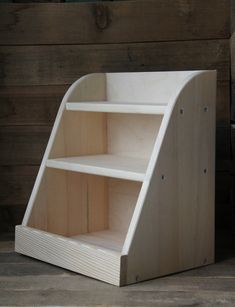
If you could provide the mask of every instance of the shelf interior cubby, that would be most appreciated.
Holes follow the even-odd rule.
[[[97,112],[75,111],[64,111],[62,120],[56,134],[52,150],[46,163],[47,167],[63,169],[73,171],[84,172],[96,175],[100,175],[123,179],[139,181],[143,181],[148,164],[149,159],[159,130],[162,119],[162,115],[150,114],[132,114]]]
[[[107,112],[75,111],[65,110],[56,133],[52,148],[46,163],[46,167],[27,226],[53,234],[63,236],[80,243],[110,250],[121,253],[122,249],[145,175],[149,160],[161,123],[162,115],[154,114],[111,113]]]
[[[28,226],[34,228],[45,231],[49,233],[64,236],[76,241],[97,246],[121,252],[129,225],[137,200],[141,187],[141,183],[128,180],[123,180],[62,170],[47,168],[37,196],[35,200],[35,204],[29,219]]]

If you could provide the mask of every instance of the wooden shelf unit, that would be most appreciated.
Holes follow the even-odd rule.
[[[120,286],[192,268],[213,262],[214,256],[214,173],[215,97],[216,75],[215,71],[187,71],[177,72],[119,73],[93,74],[85,76],[74,83],[63,98],[25,214],[22,225],[16,226],[16,239],[15,248],[17,252]]]

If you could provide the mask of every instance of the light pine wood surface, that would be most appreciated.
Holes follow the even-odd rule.
[[[98,112],[127,113],[131,113],[152,114],[164,114],[164,112],[166,108],[164,102],[160,103],[157,105],[153,103],[149,103],[149,104],[139,102],[139,103],[122,102],[122,103],[102,101],[100,102],[83,102],[85,103],[80,102],[78,103],[74,102],[70,103],[66,103],[66,110],[73,111],[85,111]]]
[[[165,115],[159,134],[164,130],[164,136],[157,138],[146,177],[151,178],[143,183],[142,194],[139,198],[126,241],[123,249],[127,255],[127,283],[131,283],[149,278],[164,275],[214,262],[214,187],[215,157],[214,153],[215,141],[215,89],[216,73],[204,72],[195,76],[184,85],[169,113]],[[152,163],[156,163],[154,168],[150,168]]]
[[[46,162],[47,167],[62,169],[79,172],[100,175],[112,177],[117,178],[133,180],[139,181],[143,181],[147,167],[148,161],[144,159],[114,155],[105,154],[107,155],[93,155],[73,157],[66,158],[48,159],[47,164]]]
[[[117,285],[124,285],[212,263],[214,258],[214,170],[216,73],[212,71],[184,71],[178,72],[122,73],[93,74],[85,76],[74,83],[66,93],[59,109],[51,135],[29,202],[22,225],[16,227],[16,251],[59,266]],[[159,101],[164,102],[164,112],[159,112]],[[108,270],[112,263],[116,263],[112,271]]]

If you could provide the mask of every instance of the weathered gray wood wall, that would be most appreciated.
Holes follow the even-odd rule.
[[[229,16],[230,10],[229,0],[193,0],[189,1],[173,0],[138,0],[91,3],[9,4],[0,4],[0,148],[0,231],[12,230],[14,225],[21,221],[50,132],[61,98],[69,85],[79,77],[90,72],[131,71],[218,69],[217,118],[217,200],[219,213],[230,216],[230,178],[228,174],[228,168],[231,158],[230,121],[230,28]]]
[[[231,179],[231,199],[233,211],[232,211],[234,230],[235,228],[235,222],[234,224],[235,218],[235,0],[231,0],[231,143],[232,157],[230,169]]]
[[[235,0],[231,0],[231,82],[232,80],[231,84],[232,102],[231,114],[231,118],[234,122],[235,120]]]

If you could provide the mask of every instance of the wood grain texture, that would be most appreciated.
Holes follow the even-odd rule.
[[[231,139],[232,153],[233,163],[235,160],[235,126],[233,123],[231,126]]]
[[[38,166],[32,167],[27,164],[32,163],[40,164],[42,154],[45,149],[45,145],[48,139],[49,131],[46,135],[42,132],[46,129],[39,126],[37,129],[28,127],[3,127],[3,131],[8,131],[10,137],[1,140],[1,151],[2,157],[1,164],[8,164],[1,168],[1,183],[0,187],[1,195],[1,205],[15,205],[24,206],[28,200],[35,177]],[[17,105],[15,110],[19,111],[22,102],[24,106],[24,95],[29,95],[27,105],[35,99],[39,105],[35,107],[38,112],[31,112],[31,107],[25,112],[16,113],[10,120],[13,125],[14,119],[18,124],[25,120],[30,122],[46,123],[47,119],[46,109],[44,109],[44,104],[40,103],[41,99],[36,99],[36,96],[40,88],[45,89],[46,96],[48,92],[52,97],[54,87],[25,88],[9,88],[2,92],[4,97],[8,93],[13,96]],[[231,157],[230,134],[230,130],[229,126],[217,127],[217,159],[227,159]],[[8,213],[4,213],[5,218],[4,225],[5,229],[11,229],[16,221],[14,217],[19,212],[18,224],[22,218],[23,212],[16,207],[12,207],[3,211],[12,210]],[[228,84],[227,82],[219,82],[219,96],[223,100],[218,100],[217,107],[223,104],[226,96]],[[218,185],[219,195],[220,199],[228,197],[222,193]],[[34,118],[38,114],[46,114],[39,119],[38,117]],[[2,124],[8,124],[4,118]],[[36,136],[31,140],[32,132]],[[36,145],[30,144],[35,139]],[[44,135],[42,140],[38,135]],[[224,170],[223,166],[220,166],[220,169]],[[17,213],[11,212],[15,209]],[[217,112],[217,116],[222,113]],[[18,166],[13,166],[16,164],[21,164]],[[10,97],[10,106],[11,104],[11,95]],[[41,155],[37,155],[40,151]],[[24,140],[22,143],[20,140]],[[25,157],[25,151],[27,154]],[[9,222],[9,228],[7,225]],[[30,143],[28,138],[30,138]]]
[[[55,118],[60,103],[68,87],[67,85],[63,85],[59,86],[20,86],[16,87],[12,86],[6,87],[0,87],[0,97],[1,101],[0,116],[0,125],[8,126],[17,125],[45,125],[52,124]],[[229,81],[219,81],[217,88],[217,124],[222,125],[230,122],[230,85]],[[73,109],[73,105],[70,102],[70,104]]]
[[[235,1],[233,0],[230,1],[231,9],[231,33],[235,32]]]
[[[234,122],[235,118],[235,82],[233,81],[231,81],[231,118]]]
[[[34,1],[26,0],[10,0],[6,2],[21,3],[32,3],[30,4],[35,3],[62,3],[67,1],[61,0],[32,0]],[[83,1],[85,0],[81,0]]]
[[[231,92],[232,96],[231,107],[231,118],[234,122],[235,118],[235,1],[233,0],[230,1],[231,7],[231,48]]]
[[[205,72],[193,77],[183,88],[172,107],[172,111],[165,115],[153,152],[155,159],[151,160],[145,177],[150,179],[144,183],[138,200],[123,249],[123,254],[127,254],[127,284],[168,274],[214,262],[214,186],[215,156],[214,152],[215,140],[215,100],[216,74],[212,72]],[[199,124],[194,126],[193,121]]]
[[[229,125],[230,123],[230,119],[231,113],[230,109],[231,107],[230,86],[230,82],[228,81],[218,81],[217,84],[217,89],[216,108],[216,122],[217,126],[222,126]]]
[[[123,243],[125,239],[129,226],[136,204],[139,194],[141,189],[142,183],[138,182],[135,182],[127,180],[123,180],[109,179],[109,193],[108,197],[109,201],[109,225],[110,229],[117,232],[123,236]]]
[[[65,156],[69,157],[70,156],[101,154],[105,153],[107,149],[107,143],[106,118],[106,114],[102,113],[90,112],[67,112],[65,111],[63,119],[64,121],[64,132]],[[58,130],[58,136],[62,132]]]
[[[102,280],[117,285],[124,285],[212,263],[214,258],[214,168],[216,71],[198,71],[177,73],[151,72],[143,74],[123,73],[124,82],[119,82],[116,89],[112,93],[113,86],[110,82],[112,74],[93,74],[80,79],[73,84],[65,95],[58,113],[22,225],[16,227],[16,251]],[[66,111],[66,103],[72,96],[75,102],[80,99],[79,87],[84,89],[84,101],[101,86],[100,95],[106,98],[108,92],[111,100],[116,93],[121,90],[128,96],[132,90],[143,92],[143,88],[137,84],[144,80],[144,90],[156,97],[157,89],[170,83],[173,75],[177,79],[174,96],[168,102],[164,116],[140,114],[108,114],[100,112],[92,112]],[[58,169],[46,167],[49,157],[70,157],[76,155],[107,153],[126,154],[130,157],[145,157],[149,162],[142,185],[94,175],[80,173],[82,169],[71,169],[77,173]],[[118,265],[115,272],[106,270],[112,261],[110,257],[113,250],[118,251]],[[110,231],[116,231],[120,242],[110,242]],[[158,81],[161,75],[165,82],[154,82],[154,75]],[[135,82],[129,87],[125,87],[129,79]],[[122,74],[113,74],[116,81]],[[154,85],[155,93],[147,90]],[[103,231],[108,231],[108,236],[103,236]],[[104,176],[111,177],[108,171]],[[99,252],[105,253],[105,259]],[[148,142],[143,145],[143,139]],[[89,169],[83,171],[89,173]]]
[[[48,159],[46,165],[48,167],[73,171],[91,174],[107,176],[115,178],[127,179],[131,180],[140,181],[144,181],[145,172],[148,164],[147,160],[115,155],[88,155],[86,156],[66,158]]]
[[[19,254],[14,253],[14,236],[8,234],[4,235],[0,234],[0,273],[1,279],[0,304],[4,306],[21,305],[27,306],[44,305],[75,306],[73,305],[92,306],[121,306],[126,305],[139,307],[140,306],[154,306],[156,307],[169,306],[169,301],[171,306],[175,307],[187,305],[210,305],[208,306],[234,305],[235,301],[235,265],[234,236],[229,232],[217,232],[217,263],[212,265],[177,274],[140,283],[126,287],[118,288],[91,278],[65,270]]]
[[[0,9],[0,25],[1,35],[0,44],[6,44],[11,45],[20,44],[68,44],[109,43],[137,42],[158,41],[229,38],[229,0],[209,0],[206,2],[202,0],[193,0],[189,2],[183,2],[179,0],[158,0],[138,1],[122,1],[102,3],[95,3],[45,4],[41,5],[33,4],[12,4],[14,5],[1,4]]]
[[[4,3],[0,4],[0,44],[5,47],[0,51],[0,97],[1,101],[0,110],[0,125],[8,126],[17,125],[47,125],[53,122],[60,98],[64,94],[63,87],[87,72],[100,71],[141,71],[162,69],[166,70],[178,68],[187,69],[194,67],[193,62],[195,58],[196,68],[218,68],[222,80],[226,80],[222,86],[218,83],[217,116],[217,124],[224,127],[217,129],[217,159],[228,159],[230,155],[229,123],[230,115],[229,89],[229,63],[228,57],[229,44],[219,40],[229,37],[229,1],[211,0],[207,1],[199,0],[188,1],[174,0],[151,0],[139,1],[123,1],[99,3],[40,4],[26,3],[10,4]],[[0,164],[6,165],[21,164],[19,165],[39,164],[48,138],[45,134],[35,127],[29,132],[30,128],[24,127],[20,130],[15,126],[15,133],[12,128],[6,133],[8,137],[1,138],[1,153]],[[20,203],[29,193],[28,175],[22,169],[22,174],[16,177],[22,178],[21,187],[28,190],[23,197],[18,188],[7,196],[9,177],[4,171],[2,180],[7,186],[6,190],[2,192],[4,203],[10,204],[8,200],[13,204]],[[23,84],[23,87],[4,87],[3,84]],[[83,44],[81,52],[79,46],[61,46],[61,44]],[[178,40],[197,40],[193,42],[179,42],[181,46],[174,42]],[[235,119],[235,107],[232,103],[232,119]],[[32,46],[41,44],[58,46]],[[16,189],[15,178],[13,174],[13,185]],[[36,88],[32,84],[45,86]],[[233,82],[232,89],[235,94],[235,86]],[[26,144],[32,138],[32,145]],[[115,44],[107,47],[103,44]],[[23,45],[19,49],[14,45]],[[22,186],[25,177],[25,187]],[[211,39],[220,41],[210,42]],[[168,44],[160,43],[164,41]],[[100,44],[100,49],[96,47]]]
[[[231,108],[232,118],[230,119],[235,120],[235,29],[231,37],[231,85],[232,103]],[[234,24],[235,22],[235,16],[234,18]]]
[[[148,103],[155,105],[160,104],[168,105],[170,99],[175,93],[185,78],[188,73],[188,75],[192,72],[188,71],[161,71],[161,73],[158,71],[152,72],[148,70],[148,73],[144,72],[133,72],[128,74],[118,73],[107,73],[106,76],[107,100],[112,102],[121,103],[130,102],[138,104],[142,104],[147,107]],[[167,83],[167,89],[165,88]],[[146,88],[148,89],[146,92]]]
[[[232,156],[231,145],[231,129],[230,125],[223,125],[225,126],[220,126],[216,127],[216,157],[217,161],[220,160],[231,160]]]
[[[0,206],[2,205],[6,206],[9,205],[21,205],[27,203],[34,183],[39,167],[40,166],[29,166],[25,165],[19,166],[15,166],[9,165],[11,166],[0,166],[0,174],[1,172],[0,181]]]
[[[1,103],[0,114],[0,125],[10,126],[17,125],[48,125],[53,124],[59,106],[68,86],[64,85],[60,86],[41,86],[37,87],[33,86],[11,87],[0,87],[0,99]]]
[[[104,248],[103,249],[85,245],[72,239],[66,240],[60,236],[49,234],[45,232],[22,226],[16,226],[16,243],[15,248],[17,252],[22,253],[40,260],[42,260],[91,277],[101,279],[111,284],[119,285],[120,273],[120,253],[108,250]]]
[[[141,97],[135,97],[135,93],[130,90],[131,94],[127,97],[126,96],[126,101],[135,101],[136,98],[140,102],[137,104],[130,104],[123,107],[122,103],[116,103],[119,98],[120,101],[120,92],[117,87],[116,79],[113,83],[113,87],[116,94],[111,95],[112,100],[109,104],[101,102],[95,103],[78,103],[70,102],[65,105],[68,110],[75,110],[107,112],[117,112],[117,111],[125,113],[130,112],[130,113],[135,110],[139,110],[139,113],[155,113],[159,112],[159,114],[164,113],[164,103],[166,103],[167,99],[164,99],[165,92],[161,93],[161,97],[159,101],[160,106],[149,105],[149,107],[145,105],[143,107],[141,104]],[[230,120],[230,81],[218,81],[217,84],[216,114],[217,124],[220,125],[229,124]],[[171,95],[173,91],[172,92],[169,88],[167,94]],[[157,102],[155,97],[152,103]],[[150,97],[149,96],[147,101],[149,101]],[[141,83],[140,86],[144,86]],[[133,84],[134,87],[134,81]],[[69,100],[72,101],[72,99]]]
[[[50,155],[57,156],[55,155],[64,156],[67,150],[78,150],[81,155],[85,149],[85,153],[94,153],[90,150],[98,151],[96,145],[99,146],[99,150],[104,150],[105,144],[102,143],[103,137],[98,138],[102,142],[101,143],[95,141],[93,146],[91,142],[87,143],[86,138],[83,138],[84,142],[82,148],[78,148],[77,143],[73,146],[74,140],[69,133],[70,131],[69,129],[65,129],[66,126],[69,127],[69,125],[74,124],[77,128],[76,116],[72,122],[72,124],[70,120],[65,121],[67,125],[65,125],[64,120],[65,100],[71,96],[71,92],[74,93],[73,89],[76,88],[77,94],[81,99],[94,99],[93,96],[101,95],[102,97],[97,96],[100,99],[104,99],[104,89],[103,74],[91,74],[93,75],[86,76],[82,78],[73,85],[71,87],[66,94],[62,102],[57,115],[48,144],[42,162],[30,199],[28,208],[27,208],[23,224],[27,224],[33,204],[40,188],[44,189],[41,183],[42,175],[44,173],[46,165],[45,166],[46,161]],[[66,130],[68,133],[68,140],[67,140],[69,147],[65,147],[65,136]],[[91,80],[93,82],[96,84],[91,92],[89,84]],[[91,129],[89,129],[89,132],[94,131],[97,126],[91,125]],[[42,225],[43,229],[47,223],[47,221],[42,221]],[[103,136],[105,134],[102,128],[99,135]],[[103,120],[97,121],[103,126]],[[41,195],[45,195],[45,193],[38,193]],[[86,132],[86,128],[85,126],[84,132]],[[68,151],[69,154],[73,152]],[[98,134],[99,132],[98,128],[97,130]],[[87,136],[90,134],[86,134]],[[43,203],[45,204],[45,200]],[[76,134],[75,137],[76,140]]]
[[[1,165],[36,165],[40,164],[51,130],[51,126],[2,126],[0,129],[0,140],[1,146],[0,157],[0,161]]]
[[[59,170],[50,169],[46,169],[37,194],[34,203],[27,225],[33,228],[42,230],[67,237],[75,236],[79,240],[81,234],[87,234],[89,237],[89,232],[95,232],[102,231],[107,229],[121,237],[123,243],[135,206],[141,186],[141,183],[125,180],[109,179],[105,177],[83,174],[75,172],[67,172]]]
[[[85,232],[102,230],[108,228],[107,197],[107,184],[105,178],[77,173],[72,173],[64,171],[52,169],[45,169],[45,162],[49,155],[53,157],[58,157],[89,154],[104,153],[106,149],[106,132],[105,115],[101,113],[87,112],[69,112],[65,111],[65,102],[63,101],[59,110],[51,135],[48,148],[42,161],[41,172],[43,172],[43,177],[38,176],[40,183],[35,185],[31,198],[35,198],[29,221],[29,226],[53,233],[66,236],[77,235]],[[80,79],[76,89],[79,97],[83,97],[92,99],[98,95],[98,99],[105,99],[104,75],[96,74]],[[94,80],[93,87],[89,86],[89,80]],[[70,96],[69,92],[66,97]]]
[[[31,127],[23,126],[19,127],[15,126],[11,126],[7,127],[0,127],[0,138],[1,146],[0,157],[1,165],[39,165],[41,161],[50,135],[51,127],[43,126],[35,126]],[[216,152],[217,160],[227,159],[231,159],[231,143],[230,136],[231,134],[229,126],[219,126],[216,130]]]
[[[121,253],[122,248],[125,237],[123,234],[118,232],[107,229],[108,230],[103,230],[95,232],[86,233],[81,235],[75,236],[72,237],[72,239],[85,244],[91,244],[92,246],[96,245],[95,246],[119,252]]]
[[[25,212],[26,206],[26,204],[18,204],[16,205],[5,205],[7,206],[1,205],[0,208],[0,233],[5,232],[14,232],[15,230],[15,225],[17,225],[21,223]]]
[[[87,190],[86,190],[88,214],[87,215],[88,224],[87,228],[87,232],[93,232],[105,230],[109,228],[109,210],[108,187],[108,178],[106,177],[91,175],[87,176]],[[76,199],[74,199],[74,206],[76,209]]]
[[[108,190],[107,179],[103,177],[52,169],[46,169],[36,196],[34,204],[29,219],[28,226],[38,229],[46,231],[49,233],[57,234],[69,237],[89,232],[103,230],[108,228],[108,207],[107,198]]]
[[[162,116],[155,115],[137,114],[126,114],[110,113],[107,117],[107,135],[108,153],[113,154],[148,160],[151,154],[154,144],[156,138],[162,121]]]
[[[56,304],[61,306],[74,305],[86,306],[88,304],[91,306],[102,306],[105,302],[107,306],[118,307],[125,306],[127,303],[131,306],[150,306],[161,307],[169,306],[169,300],[171,305],[172,306],[177,307],[191,304],[215,306],[220,304],[221,300],[227,302],[231,306],[235,304],[235,295],[233,291],[227,291],[225,287],[233,288],[233,284],[234,280],[223,278],[223,290],[219,289],[222,282],[217,279],[217,283],[212,281],[208,278],[202,283],[201,279],[196,279],[191,283],[187,279],[182,286],[178,285],[178,280],[172,283],[170,281],[168,291],[166,291],[167,284],[163,284],[159,290],[157,285],[152,289],[133,289],[123,290],[119,292],[115,291],[112,287],[103,290],[95,288],[91,293],[89,286],[87,285],[85,289],[79,290],[66,290],[62,289],[48,290],[33,290],[29,293],[24,290],[0,290],[1,301],[3,305],[7,306],[7,304],[16,305],[20,302],[24,305],[29,305],[31,306],[37,304],[44,305],[49,304],[51,305]],[[194,290],[194,291],[184,291],[187,287]],[[208,284],[217,290],[208,289]],[[31,282],[34,283],[34,278]],[[198,288],[198,284],[201,286]],[[196,287],[198,291],[195,291]],[[76,279],[74,281],[76,284]]]
[[[164,114],[165,106],[164,104],[159,103],[159,105],[148,104],[143,106],[143,104],[139,103],[119,103],[104,101],[97,102],[99,101],[95,102],[92,102],[66,103],[66,110],[73,111],[80,111],[99,112],[120,113],[129,113],[150,114],[157,114],[162,115]]]
[[[230,80],[229,68],[230,63],[229,40],[209,40],[195,41],[147,43],[92,45],[26,46],[0,46],[0,60],[2,63],[0,70],[0,81],[2,85],[50,85],[69,84],[75,81],[79,77],[85,74],[93,72],[142,71],[150,71],[218,69],[218,80]]]

